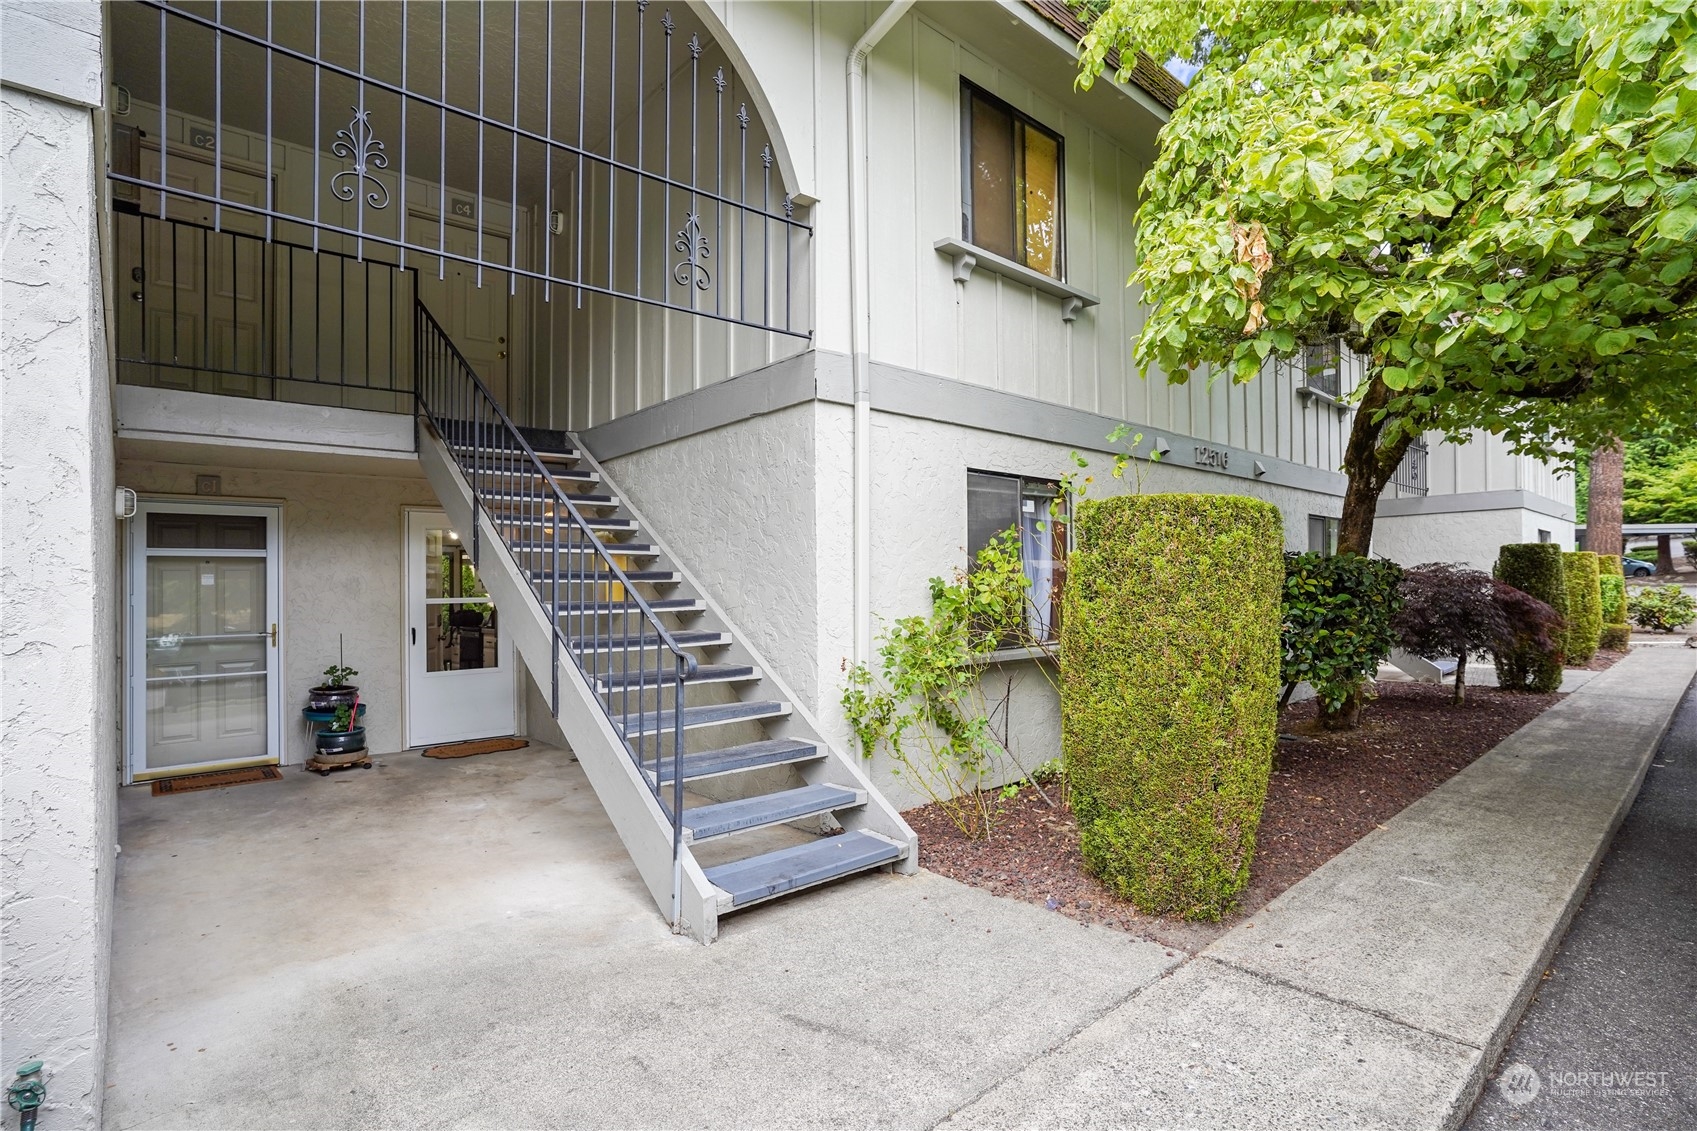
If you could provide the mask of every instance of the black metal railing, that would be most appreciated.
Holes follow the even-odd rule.
[[[404,413],[413,411],[412,321],[416,299],[416,271],[385,263],[172,219],[115,210],[113,219],[117,364],[119,382],[218,394]]]
[[[551,711],[559,716],[559,658],[562,647],[572,658],[672,823],[673,877],[672,923],[679,926],[685,681],[697,671],[697,659],[683,649],[620,566],[617,545],[605,543],[426,308],[415,307],[418,407],[453,457],[473,492],[472,551],[475,565],[482,549],[477,512],[485,513],[523,574],[552,627]],[[671,757],[670,798],[666,797],[663,758]]]
[[[1428,461],[1429,451],[1425,441],[1421,439],[1413,441],[1393,475],[1392,484],[1399,496],[1426,496],[1429,491]]]

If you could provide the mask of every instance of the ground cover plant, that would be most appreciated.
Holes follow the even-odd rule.
[[[1212,920],[1229,912],[1248,878],[1275,735],[1283,521],[1275,506],[1243,496],[1153,495],[1119,497],[1083,504],[1065,590],[1060,665],[1063,758],[1084,862],[1110,889],[1149,912]]]
[[[1521,543],[1501,546],[1493,576],[1532,600],[1530,604],[1514,594],[1498,592],[1513,629],[1514,640],[1493,652],[1499,686],[1512,691],[1553,692],[1561,686],[1567,613],[1567,589],[1562,552],[1554,543]],[[1561,618],[1552,631],[1546,616],[1536,606],[1542,604]]]
[[[1353,554],[1327,555],[1309,552],[1285,554],[1282,597],[1281,676],[1284,686],[1281,705],[1288,704],[1297,686],[1306,681],[1314,689],[1324,724],[1339,730],[1356,725],[1367,693],[1367,684],[1396,642],[1392,622],[1400,606],[1401,569],[1394,563]]]
[[[1644,630],[1658,632],[1671,632],[1697,620],[1697,600],[1688,595],[1678,585],[1661,585],[1635,589],[1629,598],[1628,607],[1632,622]]]

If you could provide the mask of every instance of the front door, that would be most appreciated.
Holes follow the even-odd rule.
[[[487,269],[481,272],[466,258],[498,263],[508,257],[508,236],[484,229],[480,246],[478,231],[453,222],[441,224],[434,218],[415,213],[409,220],[410,239],[418,246],[432,246],[440,238],[449,254],[461,256],[460,261],[449,257],[439,265],[434,258],[421,255],[416,259],[418,296],[502,407],[511,413],[508,395],[510,313],[509,282],[505,274]]]
[[[514,734],[516,727],[514,662],[510,639],[501,629],[499,615],[475,571],[469,547],[441,512],[409,511],[407,523],[408,620],[407,743],[412,746]]]
[[[138,781],[206,770],[277,763],[281,752],[279,634],[278,513],[275,507],[197,504],[177,501],[151,501],[140,504],[131,526],[128,655],[128,780]]]

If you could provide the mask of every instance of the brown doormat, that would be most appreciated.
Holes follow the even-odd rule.
[[[521,749],[528,746],[528,739],[508,737],[468,741],[428,748],[423,751],[423,756],[442,759],[457,758],[488,753]]]
[[[156,780],[151,783],[151,793],[155,796],[222,788],[236,785],[262,781],[281,780],[283,775],[276,766],[210,772]]]

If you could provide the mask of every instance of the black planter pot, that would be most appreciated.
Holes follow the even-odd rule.
[[[342,706],[352,706],[359,692],[356,685],[346,685],[335,687],[320,685],[310,689],[308,695],[308,708],[316,711],[333,710]]]
[[[348,731],[322,730],[315,734],[316,749],[322,753],[334,755],[351,753],[365,748],[365,728],[357,726]]]

